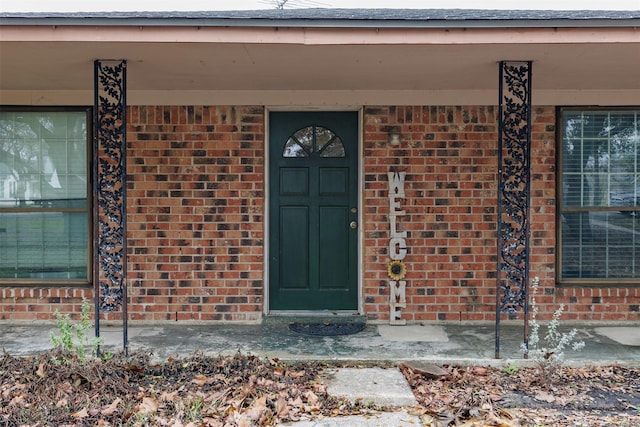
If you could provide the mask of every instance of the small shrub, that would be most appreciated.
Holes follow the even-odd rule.
[[[81,308],[81,317],[79,322],[75,323],[72,322],[69,315],[59,313],[56,309],[55,314],[57,322],[58,336],[51,332],[51,341],[55,347],[61,347],[65,350],[75,355],[82,361],[86,361],[85,347],[91,347],[93,356],[97,355],[98,349],[103,340],[99,337],[91,336],[89,331],[93,328],[92,322],[90,320],[90,311],[91,307],[89,301],[83,297]]]
[[[541,378],[548,380],[552,380],[557,377],[558,369],[563,365],[565,356],[564,352],[566,348],[570,348],[574,351],[580,351],[585,345],[584,341],[576,341],[577,330],[575,328],[567,332],[559,332],[560,318],[564,311],[564,304],[561,304],[558,309],[554,312],[552,319],[547,326],[544,337],[540,337],[540,325],[537,320],[537,315],[539,310],[536,304],[535,296],[539,289],[539,278],[535,277],[532,282],[531,287],[531,301],[530,305],[531,315],[529,322],[529,331],[528,348],[523,343],[523,349],[526,355],[535,362],[541,372]]]

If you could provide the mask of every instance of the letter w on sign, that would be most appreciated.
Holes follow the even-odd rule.
[[[400,172],[400,173],[388,171],[389,192],[389,196],[393,195],[404,198],[405,197],[404,188],[404,181],[406,176],[406,172]]]

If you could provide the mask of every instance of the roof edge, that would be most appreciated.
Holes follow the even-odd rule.
[[[477,28],[540,27],[640,27],[640,11],[583,10],[579,11],[531,10],[432,9],[303,9],[271,10],[232,11],[126,12],[22,12],[0,13],[0,25],[15,26],[189,26],[216,27],[311,27],[344,28],[439,28],[473,27]]]

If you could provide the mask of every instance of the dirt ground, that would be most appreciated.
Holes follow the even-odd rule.
[[[501,368],[476,366],[468,367],[445,366],[446,375],[435,378],[430,375],[401,366],[425,415],[426,426],[523,426],[548,427],[565,426],[569,427],[640,426],[640,369],[619,366],[573,367],[550,365],[524,368],[506,366]]]
[[[121,354],[111,356],[108,360],[90,359],[84,362],[71,354],[55,350],[36,357],[16,357],[6,354],[0,355],[0,426],[270,426],[282,422],[312,418],[371,413],[394,409],[374,406],[364,401],[348,402],[328,395],[325,386],[316,379],[326,364],[315,362],[290,364],[239,354],[232,357],[207,357],[198,353],[184,359],[171,359],[161,363],[151,363],[148,355],[136,354],[126,358]],[[537,427],[576,426],[640,426],[640,369],[620,366],[586,367],[519,368],[507,366],[501,368],[445,366],[435,375],[427,370],[400,365],[420,405],[405,409],[422,417],[424,426],[442,427],[457,426],[533,426]]]

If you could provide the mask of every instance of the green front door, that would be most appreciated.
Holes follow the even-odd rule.
[[[270,310],[358,310],[357,278],[358,216],[357,206],[358,162],[358,112],[272,112],[269,117],[270,173],[269,272]]]

